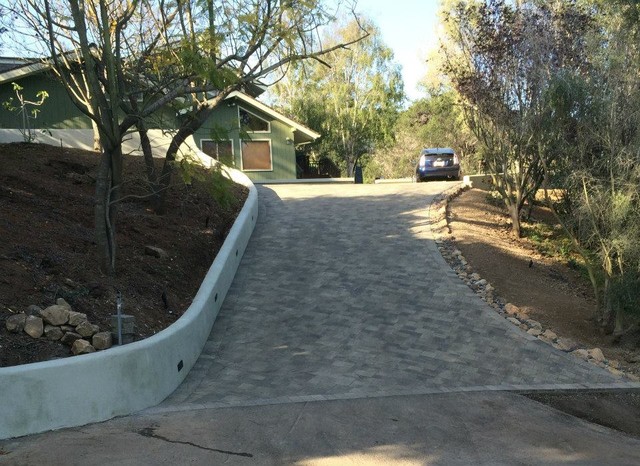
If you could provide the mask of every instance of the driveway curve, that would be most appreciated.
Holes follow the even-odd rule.
[[[292,402],[478,390],[585,387],[620,382],[610,373],[550,347],[513,326],[477,297],[444,262],[431,236],[427,209],[434,196],[450,185],[442,183],[417,184],[351,185],[276,185],[259,187],[259,217],[256,229],[201,357],[179,389],[150,413],[181,411],[201,407],[244,406]]]

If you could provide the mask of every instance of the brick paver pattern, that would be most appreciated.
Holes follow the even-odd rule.
[[[443,182],[419,184],[353,185],[276,185],[259,187],[259,217],[257,226],[202,355],[182,385],[160,406],[166,409],[198,405],[242,405],[279,400],[349,398],[467,389],[482,386],[613,383],[619,381],[606,371],[550,347],[514,327],[474,294],[444,262],[430,234],[428,207],[433,196],[444,188]]]

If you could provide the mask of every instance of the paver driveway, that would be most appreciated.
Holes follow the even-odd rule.
[[[434,194],[444,189],[442,183],[383,185],[284,185],[259,187],[259,219],[251,241],[203,353],[183,385],[154,411],[171,411],[203,406],[233,406],[305,400],[336,399],[474,389],[490,386],[539,386],[551,384],[592,384],[617,382],[610,373],[556,350],[520,331],[498,315],[461,282],[445,263],[430,236],[427,208]]]

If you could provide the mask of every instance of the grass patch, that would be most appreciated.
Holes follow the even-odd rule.
[[[554,225],[544,222],[523,222],[521,227],[522,237],[527,239],[541,255],[563,263],[575,270],[579,271],[582,276],[587,279],[589,277],[586,265],[584,259],[574,251],[572,241],[565,233],[560,225]]]

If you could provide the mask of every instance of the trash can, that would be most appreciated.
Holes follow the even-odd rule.
[[[362,167],[360,166],[356,166],[355,168],[354,179],[354,183],[357,184],[363,184],[363,178]]]

